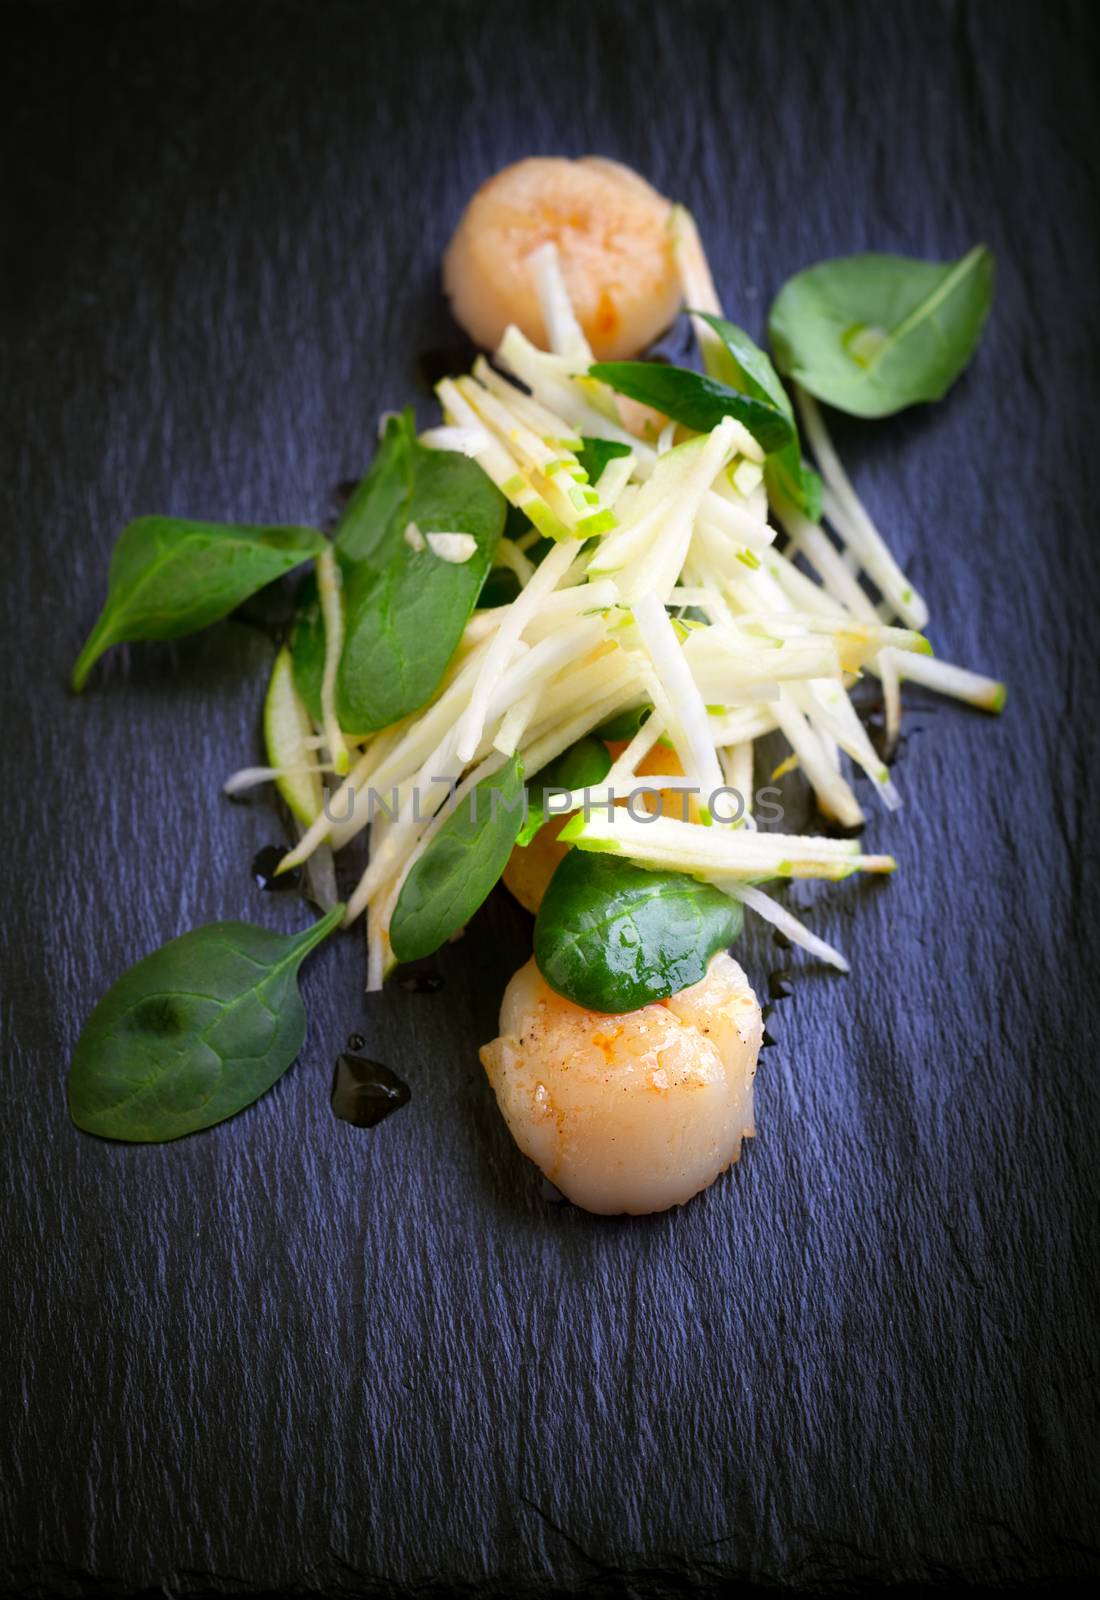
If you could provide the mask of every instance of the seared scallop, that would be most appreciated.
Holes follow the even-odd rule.
[[[583,1010],[549,988],[532,959],[511,978],[502,1003],[499,1038],[482,1048],[481,1059],[515,1143],[572,1202],[597,1213],[648,1213],[686,1202],[738,1159],[743,1138],[753,1133],[752,1084],[762,1037],[761,1011],[742,969],[722,951],[712,958],[704,979],[669,999],[628,1013],[612,1015]]]
[[[652,342],[672,320],[680,304],[680,288],[669,227],[670,203],[630,168],[599,158],[569,159],[538,157],[526,159],[506,168],[484,183],[471,200],[445,253],[442,275],[455,317],[479,345],[494,350],[508,325],[515,323],[530,340],[548,347],[530,257],[541,245],[554,242],[573,309],[597,358],[618,359],[636,354]]]

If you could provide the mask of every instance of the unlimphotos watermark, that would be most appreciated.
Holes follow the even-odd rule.
[[[494,821],[503,813],[517,814],[521,825],[527,820],[534,795],[541,799],[541,814],[548,819],[579,811],[587,822],[596,814],[611,816],[620,805],[634,822],[649,824],[661,818],[690,821],[702,811],[722,824],[734,824],[746,817],[745,793],[727,784],[705,792],[700,786],[681,779],[671,784],[648,784],[636,781],[628,788],[593,785],[577,791],[555,786],[524,786],[511,798],[498,787],[476,785],[459,797],[460,782],[453,777],[430,777],[430,788],[393,786],[388,792],[347,783],[334,794],[326,793],[323,804],[325,819],[339,827],[355,819],[372,824],[379,817],[388,822],[409,821],[423,823],[466,806],[471,822]],[[766,785],[754,791],[751,810],[757,821],[780,822],[784,816],[780,789]],[[439,787],[447,790],[440,804]]]

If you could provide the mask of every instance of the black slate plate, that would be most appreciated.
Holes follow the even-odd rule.
[[[1098,367],[1095,40],[1087,5],[478,4],[9,5],[3,11],[9,269],[4,304],[4,726],[7,913],[3,921],[3,1214],[12,1283],[5,1359],[2,1584],[22,1594],[710,1592],[730,1579],[814,1590],[926,1580],[1000,1584],[1095,1575],[1093,1245],[1096,1199],[1095,525],[1100,479],[1092,416]],[[1011,701],[1000,722],[916,696],[899,773],[907,809],[867,834],[902,862],[896,881],[800,892],[813,924],[857,958],[850,981],[800,970],[759,1076],[758,1136],[738,1170],[685,1210],[646,1221],[599,1221],[551,1202],[509,1142],[475,1059],[530,924],[500,895],[441,959],[442,991],[365,1000],[358,938],[326,948],[307,971],[310,1034],[298,1065],[260,1105],[217,1131],[164,1148],[119,1148],[78,1135],[63,1111],[65,1062],[84,1016],[114,974],[172,932],[227,914],[298,926],[301,907],[253,888],[247,864],[280,827],[272,808],[224,803],[219,780],[255,752],[269,637],[240,619],[177,646],[115,652],[78,704],[64,674],[98,606],[113,533],[141,510],[309,521],[370,455],[376,413],[416,395],[418,354],[454,339],[437,288],[438,255],[467,195],[489,171],[526,152],[594,150],[627,159],[697,210],[729,311],[757,333],[775,288],[810,259],[870,246],[946,257],[983,237],[1000,258],[999,302],[978,360],[946,404],[879,425],[837,424],[840,447],[872,509],[931,601],[940,653],[1008,677]],[[353,1030],[413,1085],[412,1103],[369,1134],[334,1121],[326,1101],[332,1063]],[[742,957],[761,988],[778,954],[756,927]]]

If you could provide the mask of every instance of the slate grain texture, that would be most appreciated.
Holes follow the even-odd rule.
[[[4,1325],[0,1588],[23,1595],[706,1595],[733,1583],[819,1593],[922,1583],[1009,1587],[1096,1577],[1097,936],[1096,384],[1100,361],[1095,13],[1085,4],[474,4],[121,4],[4,6],[3,597],[6,916],[2,919]],[[998,302],[978,359],[946,403],[879,424],[836,423],[837,442],[862,494],[931,604],[938,653],[1008,678],[1011,698],[1000,721],[914,693],[899,768],[905,811],[873,815],[866,838],[901,861],[895,881],[797,889],[791,898],[856,960],[848,981],[799,961],[758,1078],[758,1135],[738,1169],[685,1209],[649,1220],[599,1220],[550,1202],[508,1138],[476,1060],[508,976],[528,948],[530,921],[500,892],[441,959],[442,991],[365,998],[359,936],[323,948],[303,977],[311,1025],[300,1061],[264,1101],[220,1129],[166,1147],[124,1148],[79,1135],[64,1113],[65,1064],[84,1017],[118,971],[171,934],[222,916],[300,927],[302,904],[254,888],[248,861],[285,826],[270,803],[227,804],[219,781],[256,754],[270,634],[239,618],[190,641],[112,651],[78,702],[64,678],[101,600],[111,539],[131,514],[156,511],[255,521],[316,521],[371,455],[377,413],[412,399],[431,416],[417,356],[455,339],[438,287],[438,257],[468,195],[490,171],[528,152],[592,152],[626,159],[697,212],[728,312],[758,335],[780,282],[815,258],[873,247],[947,258],[983,238],[999,257]],[[412,1103],[369,1134],[334,1120],[326,1099],[332,1064],[353,1031],[412,1084]],[[758,988],[785,958],[756,925],[740,955]]]

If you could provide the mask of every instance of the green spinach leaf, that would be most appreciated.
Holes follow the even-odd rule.
[[[620,857],[572,849],[559,864],[542,899],[534,930],[534,955],[540,971],[550,987],[585,1009],[618,1014],[670,996],[704,977],[710,957],[738,937],[744,916],[740,904],[712,887],[681,873],[648,870]]]
[[[167,640],[200,630],[228,614],[258,590],[322,551],[326,542],[320,531],[298,526],[259,527],[208,523],[153,515],[132,521],[120,535],[111,558],[107,601],[73,668],[72,686],[81,691],[93,665],[112,644],[138,640]]]
[[[531,531],[534,526],[523,510],[509,502],[507,506],[503,536],[515,541]],[[549,540],[542,541],[552,548],[554,541]]]
[[[573,791],[601,783],[611,768],[611,757],[600,737],[589,735],[580,739],[540,771],[527,785],[527,816],[515,842],[522,846],[528,845],[547,819],[547,791]]]
[[[336,529],[335,544],[344,575],[345,638],[337,680],[337,710],[341,726],[355,734],[376,731],[419,709],[435,691],[456,648],[489,571],[505,519],[506,501],[477,463],[453,452],[431,450],[417,443],[412,411],[390,421],[374,464],[350,500]],[[478,549],[467,562],[455,565],[439,558],[428,548],[414,549],[404,535],[411,522],[420,532],[457,531],[473,535]],[[300,663],[308,652],[308,628],[296,655]]]
[[[582,437],[582,446],[577,458],[581,466],[588,474],[590,482],[595,485],[609,461],[630,454],[630,447],[624,442],[593,437]]]
[[[642,361],[630,362],[596,363],[589,370],[590,375],[600,379],[618,392],[653,407],[697,432],[709,432],[727,416],[733,416],[746,427],[766,453],[782,450],[795,436],[790,416],[779,409],[773,403],[739,391],[711,376],[663,364]]]
[[[291,652],[294,683],[315,724],[319,726],[324,722],[321,696],[325,657],[325,631],[315,572],[311,572],[304,580],[298,593],[294,621],[289,643]]]
[[[515,572],[509,567],[498,565],[491,569],[478,596],[477,605],[478,609],[488,609],[510,603],[517,598],[521,587]],[[502,537],[516,541],[531,532],[533,526],[523,512],[509,503]],[[555,545],[556,541],[543,535],[527,546],[524,553],[536,568]],[[613,444],[613,453],[624,453],[628,447]]]
[[[516,754],[506,764],[476,786],[466,798],[457,805],[404,881],[390,924],[390,944],[399,961],[417,960],[434,952],[474,915],[502,874],[523,820],[524,806],[523,767]]]
[[[701,312],[696,314],[709,324],[721,342],[717,350],[707,347],[705,360],[711,375],[774,407],[788,418],[793,436],[783,448],[768,455],[765,462],[765,480],[771,499],[788,502],[815,522],[820,519],[823,489],[819,475],[803,462],[791,401],[770,359],[742,329],[723,318]]]
[[[652,712],[652,705],[644,703],[614,715],[594,730],[595,737],[610,742],[630,742]]]
[[[517,598],[520,592],[519,578],[511,568],[500,566],[492,569],[487,576],[477,599],[477,608],[488,609],[510,604]]]
[[[779,292],[769,316],[769,336],[779,370],[801,384],[808,392],[843,411],[863,417],[884,417],[920,401],[939,400],[971,359],[992,304],[995,272],[994,256],[980,244],[954,263],[934,263],[889,254],[870,253],[823,262],[792,277]]]
[[[284,1073],[301,1048],[307,1021],[297,985],[297,972],[304,958],[339,925],[344,909],[340,904],[310,928],[287,937],[242,921],[209,924],[178,937],[137,963],[112,986],[93,1011],[78,1040],[68,1079],[68,1102],[73,1121],[88,1133],[130,1142],[165,1142],[220,1122],[253,1102]]]

